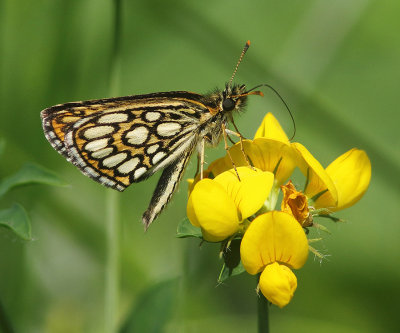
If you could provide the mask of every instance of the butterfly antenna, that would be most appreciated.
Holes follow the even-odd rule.
[[[273,91],[281,101],[284,105],[288,112],[291,118],[293,125],[293,134],[291,138],[288,140],[292,140],[295,136],[296,132],[296,125],[293,114],[292,113],[289,107],[283,98],[278,92],[277,90],[270,85],[268,84],[261,84],[249,90],[244,94],[246,95],[253,94],[257,94],[262,95],[262,93],[257,91],[253,91],[256,89],[263,86],[267,87]]]
[[[241,62],[250,45],[250,41],[248,40],[245,45],[238,61],[234,71],[230,80],[228,84],[230,87],[233,80],[238,69],[239,65]]]

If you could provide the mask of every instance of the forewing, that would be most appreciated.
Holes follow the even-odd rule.
[[[42,111],[43,126],[46,137],[54,148],[80,169],[85,174],[106,186],[122,191],[133,182],[138,182],[148,177],[159,169],[173,162],[183,153],[189,150],[197,144],[201,115],[208,110],[200,101],[201,95],[184,92],[163,93],[63,104]]]

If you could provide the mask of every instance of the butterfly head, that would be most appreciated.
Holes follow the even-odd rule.
[[[234,110],[239,110],[245,106],[247,99],[248,95],[264,95],[259,91],[246,91],[246,87],[244,84],[240,85],[231,85],[227,83],[225,89],[222,93],[222,97],[221,108],[223,112],[230,112]]]
[[[240,110],[240,108],[244,107],[247,99],[247,95],[245,93],[246,88],[245,85],[235,85],[231,86],[230,84],[227,84],[224,91],[222,93],[222,101],[221,103],[222,111],[229,112],[235,110]]]

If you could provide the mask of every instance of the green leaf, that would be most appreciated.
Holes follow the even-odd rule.
[[[9,229],[13,231],[16,235],[25,240],[31,240],[31,225],[30,220],[24,208],[20,204],[15,203],[10,209],[0,210],[0,225]]]
[[[173,315],[176,307],[176,303],[179,287],[179,279],[172,279],[153,285],[140,296],[131,311],[128,315],[119,332],[121,333],[142,332],[151,333],[164,332],[166,325]]]
[[[224,250],[223,255],[224,263],[218,278],[218,282],[221,283],[228,279],[229,277],[241,274],[245,271],[240,259],[240,247],[241,239],[233,239],[231,242],[229,247]]]
[[[23,185],[30,184],[44,184],[58,186],[65,186],[68,184],[60,179],[55,173],[40,166],[33,164],[27,163],[18,171],[14,174],[4,179],[0,183],[0,197],[10,190],[12,188]]]
[[[202,233],[200,228],[193,226],[190,222],[188,218],[185,218],[184,220],[180,222],[177,228],[177,237],[179,238],[194,237],[203,239],[202,238]]]

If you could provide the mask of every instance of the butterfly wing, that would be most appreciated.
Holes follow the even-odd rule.
[[[169,92],[162,93],[78,102],[59,105],[43,110],[41,114],[43,126],[46,137],[55,149],[81,170],[84,174],[106,186],[122,191],[132,183],[145,179],[158,170],[172,164],[191,152],[198,142],[202,115],[207,113],[208,109],[201,101],[202,95],[186,92]]]

